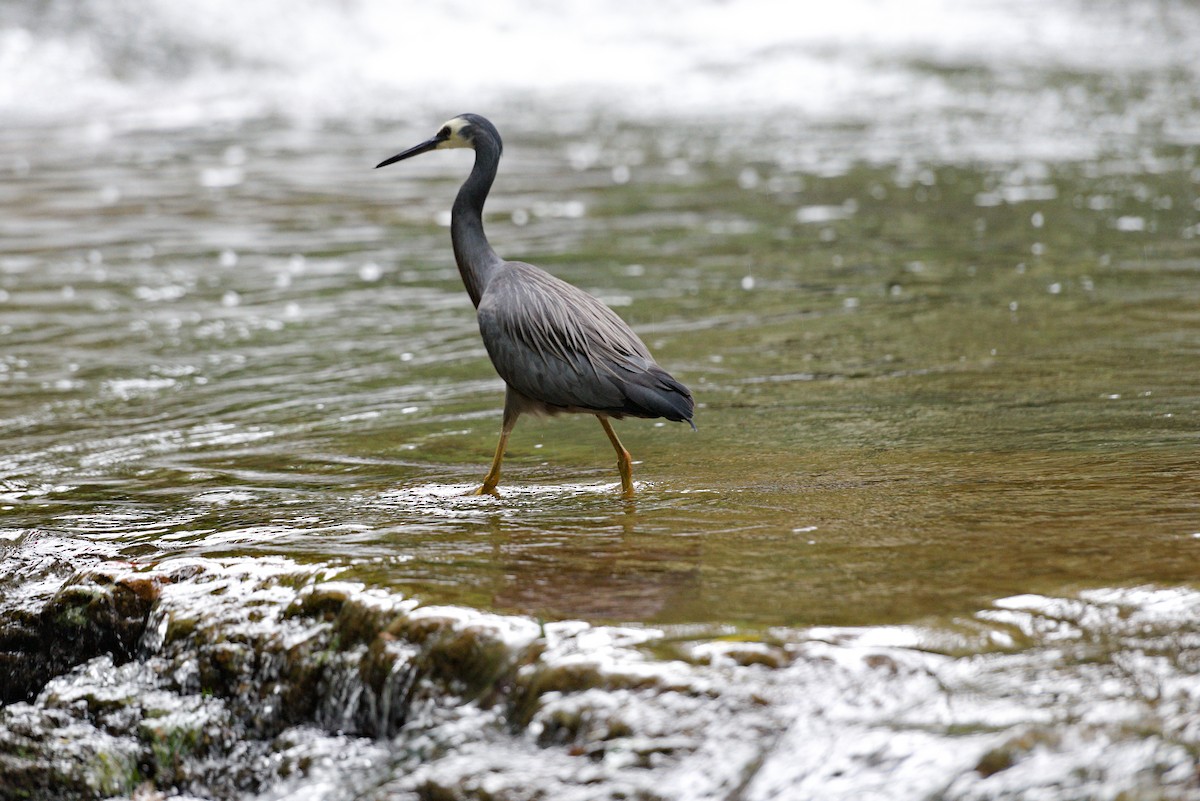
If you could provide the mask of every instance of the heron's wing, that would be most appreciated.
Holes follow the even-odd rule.
[[[692,399],[686,388],[655,363],[643,343],[619,317],[596,298],[532,266],[521,263],[508,263],[491,278],[478,309],[480,329],[491,359],[501,377],[521,394],[554,407],[687,421],[692,415]]]

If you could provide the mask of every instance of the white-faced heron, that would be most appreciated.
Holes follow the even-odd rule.
[[[597,417],[617,453],[623,493],[633,495],[631,459],[608,420],[628,416],[692,422],[694,404],[690,391],[655,362],[643,342],[613,311],[591,295],[527,263],[501,260],[490,245],[483,230],[482,209],[497,172],[502,149],[501,137],[492,123],[479,115],[465,113],[445,123],[434,137],[379,163],[378,168],[436,149],[473,148],[476,155],[473,169],[459,191],[452,208],[451,237],[457,266],[476,310],[481,335],[495,369],[507,385],[500,438],[490,470],[476,494],[495,494],[508,438],[521,414],[587,413]]]

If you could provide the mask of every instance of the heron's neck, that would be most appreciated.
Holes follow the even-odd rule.
[[[500,155],[499,148],[485,137],[475,141],[475,164],[469,176],[460,189],[452,209],[451,237],[457,265],[472,302],[477,307],[493,271],[502,261],[489,244],[483,229],[482,218],[483,206],[496,174]]]

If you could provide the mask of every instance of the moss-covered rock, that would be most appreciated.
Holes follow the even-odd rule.
[[[159,593],[160,581],[150,577],[129,573],[114,574],[101,571],[90,571],[76,575],[56,592],[39,610],[15,610],[0,620],[0,701],[31,700],[49,679],[100,654],[110,654],[120,664],[134,657],[151,609]]]

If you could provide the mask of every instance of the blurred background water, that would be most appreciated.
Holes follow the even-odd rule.
[[[1200,6],[1166,2],[848,2],[818,9],[780,2],[391,3],[383,0],[19,2],[0,5],[0,534],[16,548],[32,530],[83,544],[83,552],[151,566],[181,557],[286,557],[422,601],[545,618],[653,626],[692,637],[754,637],[816,625],[955,624],[1005,598],[1149,587],[1194,592],[1200,553],[1200,370]],[[465,110],[491,117],[507,145],[485,221],[499,253],[541,265],[612,304],[697,397],[699,430],[632,420],[618,429],[637,460],[638,501],[620,501],[609,445],[591,419],[523,420],[512,440],[501,499],[460,497],[487,469],[504,390],[489,365],[449,250],[448,209],[471,155],[442,153],[376,173],[370,167]],[[1171,646],[1179,668],[1196,646]]]
[[[892,158],[915,146],[921,156],[1088,158],[1110,150],[1140,133],[1188,143],[1196,137],[1194,44],[1200,22],[1193,4],[1158,2],[977,2],[852,0],[832,8],[798,10],[774,0],[656,4],[649,9],[623,0],[577,0],[556,4],[499,3],[481,7],[451,1],[408,6],[379,0],[217,1],[186,9],[168,1],[18,2],[0,8],[0,108],[9,123],[52,122],[96,138],[111,130],[207,127],[283,117],[291,129],[324,124],[352,128],[377,124],[422,126],[424,115],[446,116],[445,108],[507,108],[534,127],[558,133],[587,127],[596,115],[616,121],[704,118],[723,131],[784,137],[777,146],[794,150],[805,127],[821,124],[854,125],[886,142],[867,143],[860,132],[846,157],[860,158],[880,146]]]

